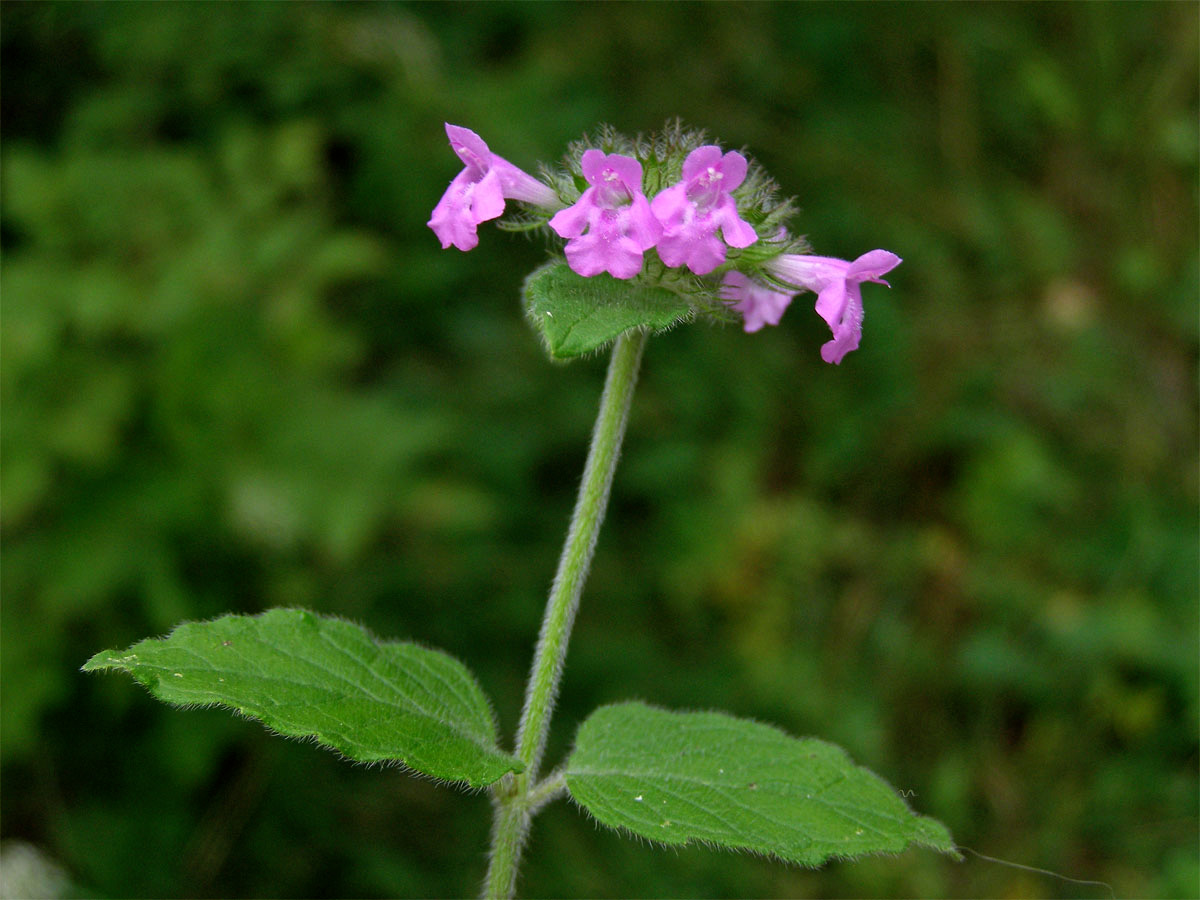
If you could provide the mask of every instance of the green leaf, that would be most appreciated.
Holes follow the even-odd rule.
[[[257,719],[283,736],[310,737],[358,762],[398,760],[417,771],[438,778],[482,787],[523,768],[518,760],[497,748],[497,726],[485,695],[470,671],[452,656],[410,643],[378,642],[365,629],[348,622],[293,609],[275,609],[257,616],[228,615],[209,622],[181,624],[167,638],[142,640],[125,652],[103,651],[84,664],[83,671],[118,669],[129,673],[159,699],[177,706],[223,706]]]
[[[903,850],[912,843],[955,854],[953,838],[939,822],[915,815],[888,785],[868,770],[855,765],[839,747],[811,738],[798,739],[770,726],[717,713],[676,713],[631,702],[597,709],[581,726],[565,773],[569,794],[601,823],[665,844],[685,844],[692,841],[767,854],[812,867],[831,859]]]
[[[690,304],[677,293],[662,287],[644,284],[638,280],[620,280],[606,274],[585,278],[574,273],[565,262],[552,262],[534,271],[527,279],[524,288],[525,307],[527,315],[541,335],[551,356],[560,359],[573,358],[600,349],[628,330],[640,328],[656,331],[666,330],[692,314]]]

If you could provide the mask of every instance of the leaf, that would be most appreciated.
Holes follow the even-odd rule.
[[[518,760],[497,748],[497,726],[485,695],[470,671],[450,655],[410,643],[377,642],[367,631],[352,623],[295,609],[275,609],[258,616],[228,615],[209,622],[180,624],[167,638],[142,640],[124,653],[104,650],[85,663],[83,671],[118,669],[129,673],[159,699],[177,706],[223,706],[257,719],[281,735],[314,738],[354,760],[365,762],[396,760],[435,778],[483,786],[523,767]]]
[[[626,331],[637,328],[659,331],[666,330],[692,314],[691,306],[683,297],[671,290],[636,280],[620,280],[606,274],[585,278],[573,272],[565,262],[552,262],[534,271],[526,281],[524,288],[526,314],[540,333],[551,356],[560,359],[573,358],[601,348]]]
[[[796,739],[771,726],[718,713],[677,713],[630,703],[599,708],[580,726],[575,748],[567,764],[566,783],[571,796],[601,823],[665,844],[685,844],[692,841],[767,854],[801,865],[816,866],[828,860],[881,852],[896,853],[915,843],[955,855],[954,841],[941,823],[915,815],[888,785],[868,770],[855,765],[839,747],[811,738]]]

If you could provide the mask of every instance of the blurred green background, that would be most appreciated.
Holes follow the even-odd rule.
[[[1110,884],[1118,897],[1198,896],[1197,8],[1195,4],[964,5],[682,4],[3,4],[2,220],[3,840],[56,861],[66,895],[124,897],[456,896],[473,893],[484,872],[489,801],[385,769],[364,769],[217,711],[172,712],[124,678],[79,675],[90,654],[168,631],[179,620],[299,604],[449,650],[477,671],[511,737],[540,614],[575,491],[605,362],[551,365],[521,317],[518,288],[548,246],[484,226],[475,252],[442,251],[424,222],[458,165],[441,130],[445,120],[477,130],[495,151],[528,170],[603,120],[632,133],[677,117],[755,155],[803,208],[796,224],[820,254],[849,257],[880,246],[905,257],[888,290],[868,286],[864,346],[836,368],[819,360],[827,329],[801,298],[777,329],[681,328],[650,343],[605,533],[576,628],[550,760],[595,705],[633,697],[675,708],[720,708],[840,743],[979,852]],[[536,822],[521,888],[529,897],[1106,896],[1106,890],[920,851],[811,871],[705,849],[665,851],[616,837],[560,802]]]

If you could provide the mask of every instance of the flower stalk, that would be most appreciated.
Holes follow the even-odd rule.
[[[534,813],[566,787],[561,772],[538,783],[537,776],[561,682],[569,639],[605,512],[625,430],[640,363],[648,335],[641,331],[630,331],[619,337],[614,345],[576,504],[547,605],[530,675],[518,733],[516,754],[526,768],[521,773],[508,776],[492,790],[495,812],[489,868],[484,896],[488,898],[508,898],[514,895],[521,852]]]

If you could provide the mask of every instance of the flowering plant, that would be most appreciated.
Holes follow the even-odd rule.
[[[631,701],[602,706],[582,723],[566,760],[543,776],[543,757],[572,628],[607,503],[647,335],[696,317],[741,324],[748,333],[777,323],[795,296],[810,290],[833,338],[820,349],[826,362],[838,363],[860,344],[863,318],[862,282],[878,281],[901,261],[887,250],[873,250],[851,261],[815,256],[786,226],[794,209],[756,163],[675,124],[656,137],[630,139],[606,129],[573,147],[562,166],[530,175],[498,155],[470,129],[446,125],[451,147],[463,164],[427,221],[444,248],[474,249],[480,224],[502,217],[512,200],[521,205],[504,227],[548,230],[564,249],[530,275],[524,287],[525,310],[554,358],[571,358],[614,344],[574,514],[546,606],[513,750],[504,749],[491,705],[473,673],[456,658],[413,642],[381,642],[353,623],[292,608],[181,625],[168,636],[95,655],[84,670],[124,670],[166,702],[184,706],[219,705],[256,718],[280,734],[308,737],[356,761],[396,761],[423,775],[490,791],[495,814],[485,892],[487,897],[511,897],[532,819],[547,803],[566,795],[603,825],[663,844],[702,843],[766,854],[803,866],[923,845],[954,855],[957,848],[941,823],[915,814],[885,782],[830,744],[717,712],[675,712]]]

